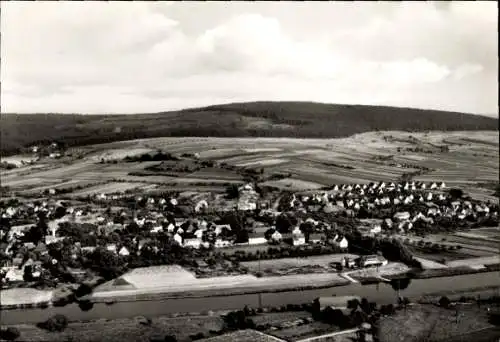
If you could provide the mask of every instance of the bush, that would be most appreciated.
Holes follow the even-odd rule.
[[[20,337],[21,334],[20,333],[18,329],[14,327],[10,327],[4,330],[3,328],[0,332],[0,338],[9,341],[13,341]]]
[[[166,335],[164,338],[164,342],[177,342],[177,338],[173,335]]]
[[[68,325],[68,321],[66,316],[59,314],[57,314],[50,318],[46,321],[38,324],[38,327],[52,332],[60,332],[64,331],[67,327]]]
[[[448,308],[450,306],[451,302],[449,298],[445,296],[444,296],[440,298],[439,302],[439,306],[440,306],[444,308]]]
[[[206,336],[201,332],[196,334],[190,335],[191,340],[193,340],[193,341],[202,339]]]

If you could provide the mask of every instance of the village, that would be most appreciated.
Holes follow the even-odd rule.
[[[293,257],[308,257],[316,255],[332,255],[332,272],[341,272],[344,267],[351,268],[386,265],[388,260],[418,265],[397,256],[388,255],[382,250],[359,250],[359,237],[377,239],[420,237],[432,232],[498,225],[498,203],[484,203],[467,198],[459,189],[447,189],[444,183],[380,183],[341,185],[323,191],[294,193],[286,192],[272,194],[263,199],[251,183],[237,188],[237,195],[218,195],[198,193],[174,193],[159,195],[125,194],[99,194],[83,200],[60,200],[55,191],[49,190],[46,198],[33,200],[12,199],[1,203],[1,276],[3,289],[32,287],[45,289],[69,286],[75,289],[84,282],[95,284],[118,277],[129,269],[158,265],[180,265],[194,271],[200,277],[241,274],[250,272],[240,262]]]

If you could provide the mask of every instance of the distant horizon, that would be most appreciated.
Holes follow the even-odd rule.
[[[269,100],[400,107],[458,112],[498,118],[498,6],[496,2],[478,1],[380,2],[19,2],[2,1],[1,83],[2,113],[73,113],[106,115],[152,113],[221,104]]]
[[[310,101],[292,101],[294,100],[286,101],[263,100],[259,101],[247,101],[237,102],[217,103],[201,106],[185,107],[177,109],[162,110],[149,112],[121,113],[117,112],[103,113],[64,112],[2,112],[1,115],[47,115],[51,114],[56,115],[89,115],[93,116],[108,115],[114,116],[125,115],[141,115],[165,113],[170,112],[194,110],[195,109],[201,109],[214,106],[221,106],[234,104],[251,103],[309,103],[329,105],[350,106],[384,107],[400,108],[405,109],[428,110],[444,112],[448,112],[479,116],[489,117],[498,119],[500,113],[479,113],[444,110],[433,108],[425,108],[384,105],[357,104],[349,103],[333,103]]]

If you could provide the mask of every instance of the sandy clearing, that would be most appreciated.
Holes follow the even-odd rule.
[[[12,289],[7,289],[0,291],[0,302],[2,306],[24,304],[38,303],[51,301],[53,297],[53,291],[46,291],[38,290],[30,288],[14,288]]]
[[[434,261],[422,258],[416,257],[414,258],[421,263],[424,270],[425,269],[439,269],[448,268],[448,266]]]
[[[161,293],[212,290],[235,289],[260,289],[271,290],[282,289],[286,287],[293,288],[311,286],[319,286],[338,283],[344,283],[345,279],[334,273],[307,274],[282,276],[276,277],[264,277],[258,278],[251,275],[245,275],[204,278],[197,279],[190,276],[188,271],[183,272],[179,270],[168,271],[157,269],[153,267],[148,270],[139,270],[136,274],[130,273],[126,274],[122,277],[131,283],[133,280],[137,285],[134,290],[128,286],[123,290],[118,287],[110,285],[113,281],[104,284],[96,288],[91,297],[96,298],[122,296],[134,295],[152,293]]]

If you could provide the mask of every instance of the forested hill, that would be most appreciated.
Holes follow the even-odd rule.
[[[209,106],[207,107],[147,114],[111,115],[36,114],[1,114],[1,154],[6,155],[18,152],[23,148],[40,142],[57,141],[72,146],[101,143],[139,138],[170,136],[257,137],[337,138],[375,130],[397,130],[416,131],[439,130],[447,131],[460,130],[498,130],[498,118],[460,113],[395,107],[326,104],[306,102],[251,102]]]

